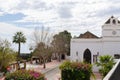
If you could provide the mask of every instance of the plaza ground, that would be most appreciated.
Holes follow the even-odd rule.
[[[52,60],[52,62],[46,63],[46,67],[44,70],[43,65],[35,64],[33,64],[27,63],[27,69],[31,69],[42,73],[46,75],[44,76],[48,79],[46,80],[58,80],[60,77],[60,72],[59,68],[60,64],[64,61],[60,62],[56,60]],[[102,80],[102,79],[101,75],[97,72],[94,72],[94,74],[96,78],[96,80]],[[4,78],[0,78],[0,80],[4,80]],[[91,78],[91,80],[95,80],[93,79]]]

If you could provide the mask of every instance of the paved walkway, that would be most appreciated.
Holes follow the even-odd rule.
[[[94,72],[94,74],[96,78],[96,80],[102,80],[102,77],[100,73],[98,72]],[[93,80],[95,79],[90,79]]]
[[[59,68],[60,67],[58,67],[54,69],[49,71],[46,73],[45,74],[46,79],[47,77],[47,80],[58,80],[60,77],[60,72],[61,72]]]
[[[1,77],[0,80],[4,80],[4,77]]]
[[[62,61],[60,62],[56,60],[52,60],[52,62],[46,63],[46,68],[44,70],[43,65],[42,63],[42,65],[36,64],[32,64],[28,63],[27,65],[27,69],[29,69],[37,71],[43,73],[45,73],[59,66],[61,66],[59,65],[63,62]]]

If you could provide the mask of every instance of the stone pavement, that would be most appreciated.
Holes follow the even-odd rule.
[[[0,80],[4,80],[4,77],[1,77]]]
[[[102,77],[100,73],[98,72],[93,72],[95,76],[95,79],[92,77],[91,76],[90,80],[102,80]]]
[[[102,80],[102,77],[100,73],[98,72],[94,72],[94,74],[96,78],[96,80]],[[91,80],[92,80],[92,79],[91,78]],[[94,80],[94,79],[93,78],[93,80]]]
[[[44,70],[43,65],[42,63],[42,65],[36,64],[32,64],[28,63],[27,65],[27,69],[29,69],[37,71],[43,73],[43,74],[51,70],[56,68],[56,67],[60,66],[60,65],[63,61],[60,62],[56,60],[52,60],[51,62],[47,63],[46,64],[46,68]]]

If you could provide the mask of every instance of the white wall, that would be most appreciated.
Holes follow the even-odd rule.
[[[97,55],[98,51],[100,55],[102,52],[102,46],[101,41],[103,40],[99,39],[72,39],[71,42],[71,50],[70,48],[71,52],[71,60],[76,61],[77,57],[79,61],[83,61],[83,59],[84,51],[88,48],[91,52],[91,56],[92,60],[91,63],[93,60],[93,55]],[[76,52],[78,52],[78,57],[76,56]]]
[[[103,37],[114,37],[114,36],[118,37],[119,36],[120,38],[120,24],[116,25],[112,24],[104,24],[102,28],[102,33]],[[114,31],[116,31],[116,34],[114,35],[111,33]]]
[[[120,54],[120,41],[116,40],[117,41],[112,41],[115,39],[111,40],[107,40],[103,41],[105,40],[101,38],[102,39],[71,39],[71,50],[70,48],[71,52],[70,50],[71,55],[69,56],[71,56],[71,60],[72,60],[76,61],[77,57],[79,60],[79,61],[83,61],[83,57],[84,51],[88,48],[91,52],[93,58],[93,55],[97,54],[99,51],[99,55],[104,55],[108,54],[109,55],[114,56],[114,54]],[[78,58],[76,55],[76,52],[78,52]]]
[[[110,41],[112,42],[108,41],[110,42],[104,42],[103,45],[103,55],[108,54],[112,56],[114,56],[114,54],[120,54],[120,41],[118,42],[114,42]]]

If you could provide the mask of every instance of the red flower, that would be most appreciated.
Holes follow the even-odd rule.
[[[39,78],[41,74],[37,72],[33,71],[30,72],[30,73],[33,77],[37,79],[38,78]]]

